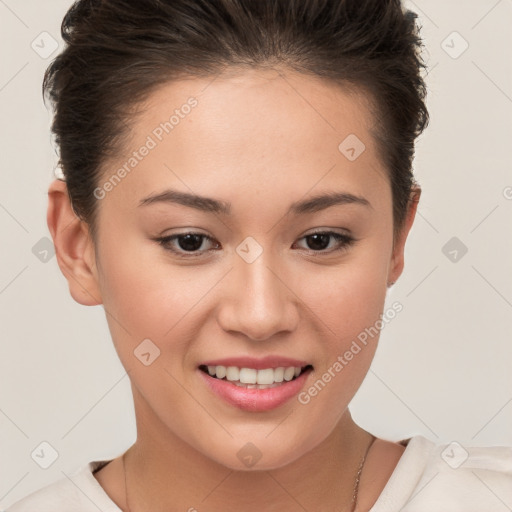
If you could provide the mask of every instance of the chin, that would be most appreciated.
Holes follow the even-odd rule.
[[[300,441],[288,436],[286,444],[281,438],[277,437],[272,440],[268,439],[266,432],[257,437],[252,436],[252,441],[248,440],[251,436],[243,436],[243,440],[234,438],[213,452],[211,444],[208,450],[203,452],[204,455],[221,465],[235,471],[262,471],[278,469],[290,464],[313,448],[315,445],[310,445],[304,440]]]

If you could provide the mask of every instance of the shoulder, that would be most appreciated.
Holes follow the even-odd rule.
[[[93,461],[73,472],[70,476],[63,477],[50,484],[35,491],[18,501],[5,510],[5,512],[68,512],[72,510],[76,512],[96,512],[100,509],[104,512],[121,512],[119,508],[112,502],[94,477],[93,472],[110,461]]]
[[[487,510],[509,510],[512,505],[512,446],[493,446],[479,447],[457,442],[437,444],[421,435],[400,441],[406,448],[378,500],[369,512],[385,512],[392,510],[400,510],[404,512],[430,512],[437,509],[446,512],[467,512]]]

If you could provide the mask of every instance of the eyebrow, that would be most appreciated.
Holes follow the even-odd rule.
[[[199,195],[169,189],[162,192],[148,196],[140,201],[139,206],[145,206],[158,203],[173,203],[196,209],[204,212],[211,213],[222,214],[228,216],[231,214],[231,203]],[[373,208],[371,204],[366,198],[345,192],[327,192],[299,201],[292,203],[289,208],[287,213],[291,213],[297,215],[313,213],[338,205],[355,204],[361,205],[369,208]]]

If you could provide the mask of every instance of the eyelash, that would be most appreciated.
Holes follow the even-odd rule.
[[[170,243],[175,240],[188,235],[193,235],[202,237],[211,242],[215,241],[210,237],[202,233],[194,232],[186,232],[158,238],[154,238],[164,249],[173,253],[182,258],[192,258],[203,257],[205,253],[213,250],[211,249],[206,251],[184,252],[171,248]],[[334,249],[314,251],[315,250],[307,250],[309,254],[320,256],[348,249],[356,240],[356,239],[348,235],[332,231],[317,231],[304,236],[299,239],[300,240],[316,235],[329,235],[336,239],[342,245]]]

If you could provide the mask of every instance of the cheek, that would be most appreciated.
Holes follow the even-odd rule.
[[[325,267],[314,272],[303,272],[298,293],[303,301],[314,314],[312,317],[323,335],[318,341],[321,352],[321,363],[317,369],[317,376],[321,381],[316,389],[312,390],[313,395],[323,389],[324,384],[328,389],[317,402],[332,402],[333,411],[339,411],[340,400],[352,397],[364,378],[374,356],[380,332],[375,331],[375,325],[379,326],[386,295],[386,282],[388,263],[381,245],[368,243],[342,264],[335,267]]]
[[[344,346],[348,337],[355,337],[369,325],[373,325],[381,313],[386,294],[386,283],[388,263],[382,250],[373,249],[369,246],[356,252],[339,265],[328,267],[317,267],[309,272],[305,271],[301,272],[301,279],[297,281],[297,293],[304,302],[323,323],[326,331],[334,341],[332,343],[340,348]]]
[[[152,242],[140,239],[129,244],[124,237],[124,251],[118,251],[120,240],[113,237],[101,246],[101,292],[109,326],[115,346],[122,360],[122,352],[129,354],[145,339],[153,340],[158,346],[163,347],[172,342],[172,353],[180,352],[182,344],[185,351],[187,339],[193,339],[197,323],[193,320],[196,313],[201,311],[201,302],[215,286],[225,272],[225,268],[204,265],[190,266],[179,266],[166,257],[165,251]]]
[[[314,377],[309,385],[298,397],[299,406],[308,412],[304,417],[305,430],[316,431],[320,438],[335,425],[364,380],[374,356],[380,332],[374,330],[380,318],[385,297],[385,293],[383,265],[375,261],[373,266],[366,261],[338,268],[330,274],[319,279],[317,274],[314,287],[304,286],[301,292],[319,320],[318,325],[322,329],[323,335],[317,342],[319,351],[322,355],[320,364],[315,368]],[[318,422],[321,417],[323,430],[319,431]]]
[[[222,286],[221,280],[229,266],[219,264],[179,266],[154,242],[132,237],[117,230],[100,243],[101,277],[101,293],[114,343],[133,348],[144,339],[149,338],[160,344],[167,344],[185,325],[194,326],[193,317],[197,314],[205,315],[200,303],[215,286]],[[375,323],[381,313],[386,291],[387,263],[381,240],[369,239],[339,264],[323,265],[301,262],[299,266],[291,265],[282,277],[293,284],[294,291],[312,315],[310,319],[325,335],[326,354],[339,353],[367,327]],[[189,331],[185,338],[193,337],[193,333]]]

